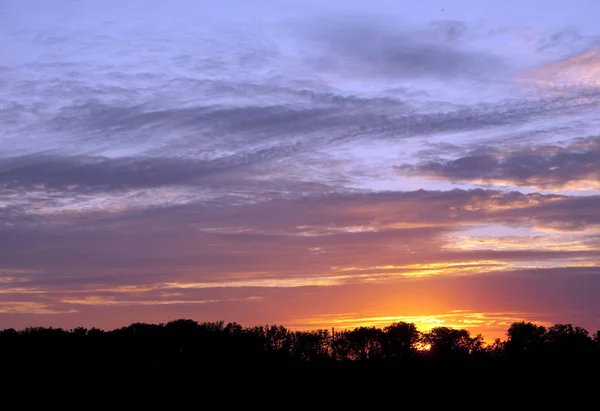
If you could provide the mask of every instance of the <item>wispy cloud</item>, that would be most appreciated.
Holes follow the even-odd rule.
[[[481,148],[456,159],[428,161],[414,165],[407,164],[395,167],[399,173],[406,175],[415,175],[455,181],[470,181],[478,183],[488,183],[506,186],[523,186],[541,189],[562,190],[600,190],[600,138],[594,137],[577,139],[563,146],[555,145],[548,145],[504,151],[492,148]]]
[[[44,315],[67,314],[77,313],[77,310],[65,310],[55,309],[50,305],[44,303],[33,301],[14,301],[10,302],[0,301],[0,314],[27,314]]]
[[[189,305],[201,304],[216,303],[220,300],[173,300],[169,299],[151,300],[123,300],[112,297],[90,296],[86,296],[82,298],[69,298],[61,299],[59,303],[78,305],[105,306],[134,306],[138,305],[143,306],[179,305],[184,305],[191,304]]]
[[[596,88],[600,87],[600,48],[596,47],[552,63],[535,68],[526,72],[523,76],[524,80],[530,82],[539,87],[554,89],[558,92],[570,87],[587,87]]]

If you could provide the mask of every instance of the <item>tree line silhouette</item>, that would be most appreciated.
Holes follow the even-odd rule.
[[[139,408],[164,406],[175,409],[175,404],[229,408],[235,405],[264,409],[291,409],[307,407],[323,410],[327,401],[333,409],[371,407],[376,399],[401,407],[418,406],[447,408],[459,404],[497,404],[500,399],[508,400],[510,408],[524,408],[529,400],[531,409],[543,409],[540,400],[548,400],[554,409],[562,403],[566,409],[578,408],[573,401],[593,399],[600,380],[600,331],[592,336],[585,329],[567,324],[557,324],[548,328],[527,322],[516,322],[509,327],[505,339],[485,344],[482,335],[471,336],[468,330],[438,327],[421,333],[413,323],[394,323],[384,328],[362,327],[334,332],[330,330],[294,331],[279,325],[243,327],[237,323],[207,322],[180,319],[163,324],[136,323],[109,331],[81,328],[69,329],[39,327],[0,330],[0,384],[5,402],[18,399],[22,405],[40,401],[42,405],[55,404],[94,407],[101,403]]]
[[[81,328],[66,330],[60,328],[32,327],[20,330],[6,329],[0,332],[0,361],[3,366],[68,366],[81,369],[90,367],[144,370],[149,369],[170,369],[201,366],[230,367],[234,365],[272,365],[311,364],[353,367],[368,364],[380,366],[410,365],[425,366],[442,363],[487,365],[512,364],[536,361],[569,364],[588,364],[600,360],[600,331],[592,336],[587,330],[568,324],[557,324],[548,328],[527,322],[515,322],[508,328],[506,340],[496,339],[492,344],[485,344],[482,335],[471,336],[468,330],[437,327],[421,333],[414,324],[401,322],[391,324],[385,328],[365,327],[332,332],[326,329],[307,331],[293,331],[279,325],[244,327],[236,323],[212,322],[198,322],[187,319],[180,319],[163,324],[136,323],[110,331]]]

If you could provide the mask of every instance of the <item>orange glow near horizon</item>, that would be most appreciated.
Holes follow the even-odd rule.
[[[474,312],[470,310],[452,310],[451,312],[439,314],[427,315],[397,316],[384,316],[362,317],[352,313],[317,316],[309,318],[298,319],[291,323],[292,328],[302,329],[333,328],[345,330],[350,330],[361,326],[383,328],[395,322],[401,322],[414,323],[419,331],[426,332],[437,327],[444,327],[469,330],[472,336],[482,334],[487,344],[497,338],[504,339],[507,330],[513,322],[526,321],[546,326],[552,326],[551,322],[535,320],[529,313],[488,313]]]

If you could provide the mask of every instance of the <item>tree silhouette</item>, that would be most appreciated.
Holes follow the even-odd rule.
[[[509,354],[514,356],[535,355],[540,355],[544,350],[547,340],[546,329],[542,326],[538,326],[532,323],[523,321],[513,323],[509,328],[507,332],[508,338],[506,342],[505,351]]]
[[[209,322],[200,323],[187,319],[179,319],[163,324],[134,323],[111,331],[78,327],[70,330],[48,327],[29,327],[22,330],[6,329],[0,332],[0,363],[4,370],[50,370],[66,368],[77,374],[87,371],[121,373],[125,375],[181,375],[238,370],[254,370],[267,367],[279,367],[275,374],[281,372],[281,367],[303,367],[307,364],[332,367],[357,367],[365,371],[379,367],[397,367],[408,375],[415,375],[418,366],[423,368],[422,379],[436,371],[443,370],[443,378],[452,378],[461,368],[471,373],[475,365],[478,369],[501,370],[504,363],[514,376],[515,364],[530,364],[532,359],[548,365],[539,369],[551,374],[561,366],[588,368],[600,365],[600,337],[597,332],[592,339],[586,329],[568,324],[557,324],[548,328],[527,322],[515,322],[508,328],[506,341],[496,340],[491,344],[485,344],[482,335],[471,337],[467,330],[438,327],[421,334],[412,323],[394,323],[382,329],[374,327],[360,327],[331,334],[328,330],[292,331],[280,325],[255,326],[246,328],[237,323]],[[430,344],[430,352],[419,352],[416,347]]]
[[[466,357],[474,348],[480,345],[480,337],[472,339],[469,332],[463,329],[458,330],[446,327],[436,327],[425,333],[423,339],[424,343],[430,345],[430,351],[433,356],[444,358]]]
[[[333,356],[338,359],[349,360],[364,360],[382,358],[382,340],[383,330],[373,327],[359,327],[352,330],[347,330],[336,333],[335,341],[332,347]]]
[[[312,360],[322,360],[328,358],[330,354],[331,341],[331,337],[328,331],[320,329],[313,331],[298,331],[293,334],[292,357],[297,360],[309,361]]]
[[[410,357],[414,355],[416,351],[415,347],[421,336],[415,325],[411,323],[400,322],[398,323],[394,323],[384,328],[381,337],[382,352],[384,357],[397,359]]]
[[[549,328],[546,335],[548,344],[548,348],[554,356],[569,357],[578,356],[578,357],[590,355],[594,349],[594,341],[590,337],[588,331],[580,327],[574,327],[570,324],[556,324]]]

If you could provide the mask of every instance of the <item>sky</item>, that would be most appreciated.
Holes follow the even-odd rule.
[[[396,321],[414,322],[422,331],[435,326],[463,327],[488,339],[503,338],[510,323],[523,320],[540,324],[571,323],[594,332],[600,328],[600,31],[597,24],[600,6],[596,0],[495,1],[281,0],[162,1],[142,0],[0,0],[0,328],[37,326],[117,328],[135,322],[159,323],[185,317],[200,321],[234,321],[246,326],[278,323],[294,329],[382,327]]]

